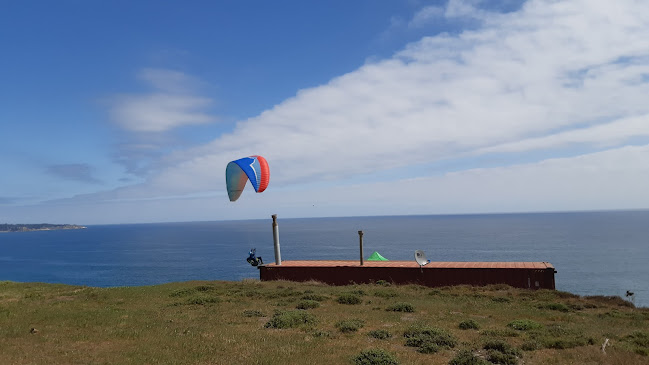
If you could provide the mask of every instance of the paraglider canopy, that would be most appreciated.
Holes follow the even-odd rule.
[[[384,257],[377,252],[376,251],[366,260],[369,261],[390,261]]]
[[[249,180],[257,193],[263,192],[268,186],[270,174],[268,164],[265,158],[255,155],[229,162],[226,168],[226,182],[227,190],[230,201],[235,201],[240,197],[247,182]]]

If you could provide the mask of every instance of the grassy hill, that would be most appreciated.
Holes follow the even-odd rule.
[[[190,282],[142,287],[100,288],[32,283],[0,282],[0,364],[342,364],[649,364],[649,308],[637,308],[618,297],[581,297],[564,292],[543,290],[533,291],[514,289],[508,286],[431,288],[418,286],[364,285],[337,287],[314,283],[244,281],[238,282]],[[601,346],[609,338],[604,354]]]

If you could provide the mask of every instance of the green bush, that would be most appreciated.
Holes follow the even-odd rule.
[[[449,365],[491,365],[488,361],[476,356],[472,351],[468,350],[463,350],[458,352],[454,358],[449,361]]]
[[[356,319],[353,319],[349,320],[344,320],[338,321],[335,325],[335,326],[340,332],[345,333],[349,333],[358,331],[358,330],[364,326],[364,321],[362,320]]]
[[[640,355],[645,356],[649,356],[649,332],[636,331],[631,334],[624,337],[622,340],[631,344],[634,352]]]
[[[215,290],[215,287],[207,285],[202,285],[194,287],[194,290],[200,292],[204,292],[208,291]]]
[[[390,286],[391,284],[391,283],[385,280],[378,280],[374,283],[377,285],[384,286]]]
[[[314,325],[317,321],[316,317],[310,313],[306,311],[300,310],[294,310],[290,311],[279,311],[275,313],[271,319],[265,325],[266,328],[275,328],[280,329]]]
[[[398,362],[394,355],[382,349],[372,349],[363,351],[353,359],[354,364],[359,365],[398,365]]]
[[[362,300],[358,295],[350,293],[344,293],[340,295],[339,295],[337,299],[337,302],[341,304],[354,305],[362,303]]]
[[[520,350],[511,346],[509,343],[498,340],[493,341],[486,341],[483,347],[487,352],[487,360],[495,364],[514,365],[518,363],[518,357],[523,356]]]
[[[301,297],[302,300],[309,300],[321,302],[326,300],[329,298],[327,297],[328,296],[310,293],[308,294],[306,294]]]
[[[561,303],[547,303],[545,304],[541,304],[537,306],[537,308],[542,309],[554,310],[556,311],[567,312],[571,311],[569,307]]]
[[[494,364],[511,365],[515,365],[519,363],[517,357],[511,354],[508,354],[493,350],[489,350],[487,353],[487,360]]]
[[[526,331],[528,330],[542,328],[541,324],[532,320],[524,319],[522,320],[515,320],[508,323],[507,326],[514,329],[522,331]]]
[[[582,337],[575,337],[573,338],[549,338],[544,340],[543,345],[544,347],[552,349],[565,349],[583,346],[590,344],[590,340]]]
[[[407,339],[405,345],[411,347],[421,347],[426,346],[431,343],[443,348],[454,348],[457,344],[457,340],[448,332],[442,329],[431,327],[414,325],[408,328],[404,333],[404,337]]]
[[[186,296],[191,294],[195,292],[195,290],[191,288],[183,288],[185,289],[180,289],[173,292],[168,295],[171,297],[175,297]]]
[[[631,302],[624,299],[619,296],[605,296],[598,295],[594,296],[586,296],[583,298],[589,301],[606,305],[615,305],[624,307],[635,308],[635,305]]]
[[[388,290],[377,290],[374,292],[374,296],[386,299],[387,299],[399,296],[398,295],[398,294],[392,290]]]
[[[185,303],[185,304],[194,305],[202,305],[218,303],[220,302],[220,299],[217,297],[199,296],[195,296],[197,297],[192,297],[187,299]]]
[[[374,330],[369,332],[368,335],[369,336],[380,340],[387,339],[392,337],[391,333],[389,331],[382,329],[378,329],[380,330]]]
[[[321,305],[320,304],[318,301],[312,300],[301,300],[301,301],[297,303],[296,308],[299,309],[304,309],[302,310],[317,308]]]
[[[440,348],[441,347],[436,344],[431,342],[424,342],[419,346],[417,350],[419,353],[428,354],[436,353],[438,352]]]
[[[406,303],[396,303],[386,308],[386,311],[403,312],[411,313],[415,311],[414,307],[412,304]]]
[[[493,350],[504,353],[509,353],[518,356],[522,355],[519,350],[513,347],[509,343],[499,340],[495,340],[493,341],[488,341],[484,343],[483,349],[488,350]]]
[[[474,329],[478,330],[480,327],[478,323],[472,319],[468,319],[470,320],[466,320],[459,323],[458,327],[463,330]]]
[[[525,342],[521,345],[521,349],[525,351],[534,351],[539,349],[542,348],[541,344],[534,340],[530,340]]]

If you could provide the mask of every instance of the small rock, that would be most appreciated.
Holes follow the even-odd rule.
[[[35,334],[39,332],[40,331],[35,328],[31,328],[30,331],[31,334]]]

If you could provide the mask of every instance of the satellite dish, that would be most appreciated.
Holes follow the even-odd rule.
[[[415,257],[415,261],[421,266],[423,266],[429,263],[430,261],[431,260],[427,260],[426,257],[425,253],[421,250],[416,250],[414,255]]]

